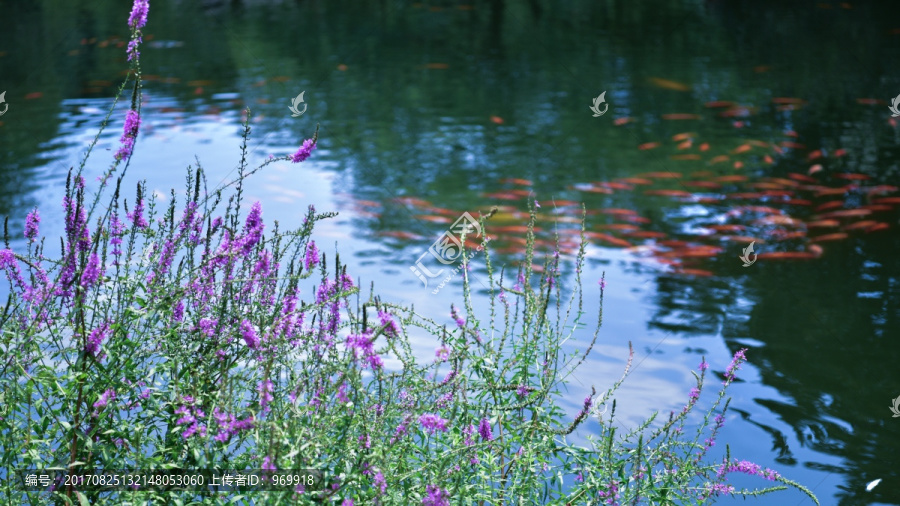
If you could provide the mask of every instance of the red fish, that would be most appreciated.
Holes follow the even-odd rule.
[[[748,180],[748,176],[742,175],[724,175],[726,176],[721,176],[713,178],[712,181],[723,183],[744,182]]]
[[[673,136],[672,140],[676,142],[688,140],[692,139],[696,134],[691,132],[683,132],[685,133],[680,133]]]
[[[688,91],[692,90],[690,86],[682,83],[670,80],[659,78],[653,77],[648,80],[656,86],[665,89],[677,91]]]
[[[805,206],[811,206],[812,202],[808,200],[802,199],[790,199],[785,201],[784,200],[784,204],[792,205]]]
[[[823,157],[823,152],[820,150],[816,150],[811,152],[810,152],[807,157],[810,161]]]
[[[702,119],[701,115],[696,114],[684,113],[672,113],[670,114],[663,114],[661,119],[668,120],[695,120]]]
[[[691,140],[687,140],[677,145],[677,149],[680,150],[688,149],[692,147],[692,142]]]
[[[734,102],[728,101],[711,101],[704,104],[706,108],[713,108],[732,107],[738,105]]]
[[[509,183],[518,185],[529,186],[533,186],[533,182],[529,180],[525,179],[517,178],[506,178],[501,180],[498,182],[505,183]]]
[[[620,190],[633,190],[634,186],[622,183],[616,182],[600,182],[600,186],[607,188],[615,189]]]
[[[713,272],[707,270],[691,268],[680,268],[670,271],[674,274],[684,275],[700,277],[709,277],[714,276]]]
[[[812,252],[799,252],[794,251],[790,252],[765,252],[757,254],[757,259],[762,260],[785,260],[792,259],[790,260],[813,259],[818,257]]]
[[[637,231],[627,232],[622,235],[630,237],[648,239],[652,239],[663,238],[667,236],[667,234],[663,232],[655,231],[645,231],[639,230]]]
[[[807,228],[836,228],[840,225],[839,221],[831,219],[826,219],[822,220],[819,220],[806,223]]]
[[[753,107],[735,106],[720,112],[718,115],[724,118],[748,117],[756,113],[757,109]],[[738,123],[743,123],[741,122],[735,122]]]
[[[715,182],[709,181],[691,181],[683,183],[685,187],[693,187],[709,189],[716,189],[721,188],[721,184]]]
[[[695,161],[700,160],[703,158],[698,154],[682,154],[680,155],[673,155],[672,154],[671,159],[676,160],[693,160]]]
[[[499,125],[504,123],[504,119],[502,117],[496,116],[490,116],[490,120],[494,123]]]
[[[661,189],[659,190],[647,190],[643,193],[646,195],[669,196],[670,197],[689,197],[693,194],[682,190],[671,190]]]
[[[639,174],[638,177],[644,178],[667,179],[677,179],[682,177],[682,173],[678,172],[650,172],[648,173]]]
[[[830,201],[817,206],[813,211],[818,212],[844,207],[844,201]]]
[[[788,173],[788,177],[794,180],[799,181],[813,183],[818,183],[818,180],[809,176],[797,173]]]
[[[725,162],[729,160],[729,157],[726,155],[720,155],[713,158],[708,163],[713,164]]]
[[[787,104],[802,105],[807,103],[805,100],[797,98],[777,97],[772,99],[772,103],[777,104]]]
[[[737,154],[746,152],[751,150],[752,146],[749,144],[743,144],[732,151],[733,154]]]
[[[616,230],[625,231],[634,231],[640,229],[636,225],[620,223],[616,223],[614,224],[610,224],[600,225],[599,228],[604,229]]]
[[[649,179],[643,178],[632,177],[630,178],[622,178],[617,181],[625,183],[637,185],[648,185],[653,184],[653,181]]]
[[[600,209],[595,212],[602,214],[621,215],[636,215],[637,212],[629,209],[615,208],[608,208],[604,209]]]
[[[702,152],[708,151],[710,147],[711,146],[707,143],[703,143],[699,146],[699,150]]]
[[[841,230],[845,231],[864,230],[878,223],[877,221],[871,220],[863,220],[858,222],[857,222],[844,226]]]
[[[600,240],[613,245],[621,247],[630,247],[633,245],[627,241],[623,239],[618,238],[608,234],[596,232],[590,232],[586,231],[585,236],[595,239]]]
[[[877,223],[869,228],[864,232],[869,233],[882,230],[890,229],[890,225],[887,223]]]
[[[721,232],[739,232],[744,230],[747,228],[743,225],[735,224],[724,224],[720,225],[714,225],[704,226],[704,228]]]
[[[649,142],[639,145],[638,148],[640,150],[648,150],[653,149],[660,146],[660,142]]]
[[[892,204],[890,205],[900,204],[900,197],[884,197],[882,198],[878,198],[872,199],[872,202],[876,204]]]
[[[867,180],[872,178],[867,175],[863,174],[855,173],[838,173],[833,176],[841,179],[854,181],[855,180]]]
[[[789,141],[782,141],[781,146],[786,148],[802,150],[802,149],[806,149],[806,146],[802,144]]]
[[[617,118],[613,121],[614,125],[619,126],[627,124],[627,123],[635,121],[634,118],[627,117],[623,117],[621,118]]]
[[[833,156],[837,158],[837,157],[841,157],[846,155],[847,153],[848,152],[844,149],[838,149],[834,151]]]
[[[867,209],[843,209],[845,210],[834,211],[820,215],[818,218],[824,219],[831,218],[847,218],[868,216],[868,215],[872,214],[872,211]]]
[[[809,238],[810,242],[828,242],[841,240],[846,239],[849,237],[847,233],[841,232],[836,233],[828,234],[812,238]]]

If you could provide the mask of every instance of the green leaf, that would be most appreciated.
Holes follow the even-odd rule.
[[[82,506],[90,506],[90,502],[89,502],[87,497],[81,492],[76,490],[76,494],[78,498],[79,502]]]

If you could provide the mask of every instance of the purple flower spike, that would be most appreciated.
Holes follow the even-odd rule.
[[[310,157],[312,152],[316,147],[316,141],[313,139],[307,139],[299,149],[297,152],[290,156],[293,163],[299,163],[304,161]]]
[[[448,492],[434,485],[428,485],[426,488],[426,495],[422,502],[423,506],[450,506],[450,496]]]
[[[419,421],[423,428],[427,430],[430,434],[434,434],[437,431],[446,432],[447,428],[448,420],[444,419],[439,416],[434,414],[427,413],[420,416]]]
[[[37,208],[33,208],[35,209],[29,213],[26,218],[25,232],[24,236],[32,241],[35,241],[39,233],[40,216]]]
[[[735,372],[739,369],[741,364],[747,360],[745,354],[748,348],[742,348],[735,353],[733,359],[731,363],[726,370],[725,375],[726,380],[722,382],[726,385],[731,382],[735,379]]]
[[[134,145],[139,129],[141,122],[140,113],[130,108],[126,115],[125,124],[123,130],[123,134],[120,139],[121,145],[120,149],[115,153],[115,160],[123,160],[129,158],[133,151]]]
[[[149,0],[134,0],[133,7],[128,20],[128,25],[133,29],[141,29],[146,25],[148,16],[149,6]]]
[[[492,440],[492,433],[490,424],[487,418],[485,416],[480,422],[479,426],[478,431],[484,441],[488,441]]]
[[[247,320],[243,320],[241,324],[241,333],[243,338],[245,342],[249,348],[254,349],[259,345],[259,339],[256,332],[251,323]]]

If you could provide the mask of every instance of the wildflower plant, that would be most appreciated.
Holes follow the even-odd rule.
[[[249,110],[244,124],[241,162],[235,180],[210,190],[200,164],[187,170],[185,189],[162,208],[148,199],[145,181],[129,192],[125,176],[138,139],[140,120],[140,30],[147,22],[149,1],[136,0],[129,21],[133,39],[127,50],[133,88],[120,149],[97,184],[88,184],[82,173],[91,150],[68,177],[63,200],[66,227],[59,256],[51,256],[41,235],[37,208],[25,220],[25,253],[0,248],[0,267],[8,282],[9,300],[0,313],[2,403],[0,407],[0,457],[5,478],[0,485],[0,500],[12,504],[233,504],[244,499],[259,504],[616,504],[704,503],[722,494],[758,495],[791,486],[812,493],[775,472],[729,456],[719,463],[707,457],[728,412],[724,394],[746,357],[741,349],[727,370],[718,395],[693,437],[687,437],[686,417],[699,404],[708,366],[704,360],[685,408],[654,428],[655,415],[625,435],[616,433],[614,395],[624,376],[595,401],[595,390],[573,418],[560,405],[565,382],[588,355],[599,336],[605,280],[601,280],[596,328],[587,351],[569,355],[562,347],[585,320],[581,275],[585,252],[584,239],[575,260],[574,280],[563,274],[559,253],[546,260],[543,276],[533,274],[535,214],[532,208],[525,261],[512,286],[496,270],[485,241],[489,302],[481,313],[474,310],[467,268],[463,270],[463,312],[451,307],[452,327],[362,291],[338,256],[328,260],[311,240],[315,224],[334,215],[310,208],[296,229],[266,224],[261,203],[245,203],[242,186],[248,177],[277,161],[301,163],[313,155],[317,133],[294,153],[248,168]],[[324,474],[315,486],[231,494],[201,489],[165,492],[141,487],[103,492],[56,482],[51,492],[24,491],[11,477],[14,470],[54,468],[78,472],[109,470],[198,469],[318,469]],[[609,402],[611,414],[590,427],[597,437],[587,449],[565,440]],[[735,491],[725,480],[735,471],[778,482],[777,486],[755,491]],[[441,343],[432,359],[417,362],[412,339],[427,333]],[[400,366],[386,367],[388,357]]]

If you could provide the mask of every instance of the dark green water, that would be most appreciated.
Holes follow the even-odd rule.
[[[735,200],[692,202],[645,194],[643,187],[606,194],[576,191],[572,186],[662,171],[684,173],[684,181],[658,180],[652,188],[701,191],[683,182],[722,175],[786,178],[821,163],[820,179],[829,188],[849,183],[833,176],[842,172],[869,175],[863,185],[900,185],[900,137],[886,105],[900,92],[900,5],[892,2],[841,3],[757,1],[492,1],[408,3],[391,1],[271,2],[183,2],[153,0],[142,52],[145,84],[144,122],[129,177],[144,178],[163,195],[183,182],[184,168],[198,156],[214,184],[235,172],[242,108],[254,110],[252,160],[290,152],[320,124],[320,143],[313,159],[299,166],[277,166],[253,179],[247,192],[263,203],[267,219],[298,220],[308,204],[342,214],[320,230],[316,240],[332,251],[336,243],[351,272],[393,302],[413,302],[422,313],[449,321],[449,304],[461,298],[459,278],[433,296],[436,279],[425,289],[408,268],[446,227],[432,218],[524,203],[497,197],[516,187],[503,178],[531,179],[544,218],[579,215],[571,206],[552,213],[553,200],[584,201],[588,210],[630,208],[649,220],[641,228],[722,248],[715,256],[685,263],[712,276],[674,275],[646,254],[654,243],[619,235],[642,249],[633,253],[596,241],[589,251],[587,308],[596,307],[596,279],[607,272],[606,317],[596,352],[572,385],[567,403],[575,411],[592,383],[602,390],[621,373],[630,340],[636,345],[635,368],[619,395],[620,422],[627,428],[656,410],[680,409],[692,384],[690,373],[703,354],[720,374],[737,348],[750,347],[719,446],[730,444],[733,455],[770,467],[814,490],[824,504],[900,504],[900,420],[887,408],[900,393],[900,244],[897,206],[871,217],[889,229],[824,243],[821,259],[786,262],[763,260],[745,269],[738,258],[745,243],[699,239],[699,226],[715,222],[738,205],[773,205],[796,219],[811,221],[821,197],[810,207]],[[0,119],[0,215],[10,215],[10,229],[18,235],[29,208],[41,205],[47,236],[61,233],[59,203],[67,169],[76,164],[104,116],[123,74],[128,2],[0,2],[0,89],[10,107]],[[124,112],[118,111],[87,168],[92,177],[105,169],[118,145]],[[757,252],[803,251],[807,243],[803,239],[757,244]],[[777,152],[754,145],[748,153],[733,153],[749,140],[773,144],[796,141],[806,147]],[[747,117],[722,117],[709,101],[732,101],[749,109]],[[800,494],[780,493],[758,501],[763,504],[812,504]],[[871,204],[871,197],[851,188],[846,198],[848,208]],[[609,111],[593,118],[588,106],[605,90]],[[287,106],[302,91],[309,109],[293,119]],[[591,230],[609,233],[607,215],[590,216]],[[803,99],[802,108],[779,111],[780,97]],[[671,137],[689,131],[692,147],[680,151]],[[500,247],[515,249],[506,232],[490,233]],[[699,120],[666,120],[663,114],[699,114]],[[471,277],[483,280],[483,263],[476,259]],[[735,486],[763,486],[759,481],[735,479]],[[402,196],[429,201],[429,205],[395,201]],[[700,155],[700,160],[671,159],[685,153]],[[637,149],[649,141],[663,144],[654,150]],[[827,152],[825,158],[809,159],[815,149]],[[729,162],[710,164],[712,157],[725,155]],[[868,493],[866,482],[884,480]],[[522,224],[507,216],[502,226]],[[434,344],[422,341],[424,357]],[[616,118],[635,119],[617,127]]]

